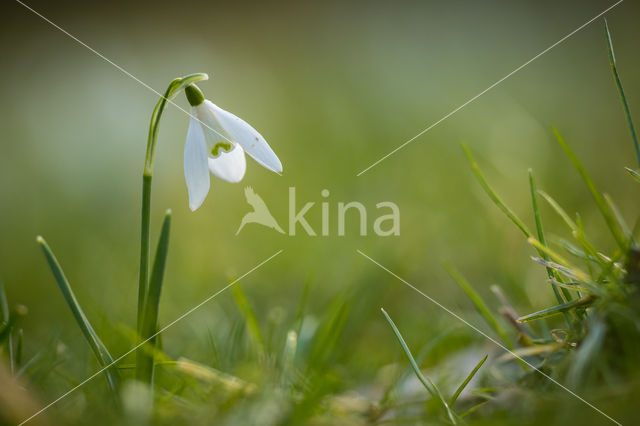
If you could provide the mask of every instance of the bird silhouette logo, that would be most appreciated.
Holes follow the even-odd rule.
[[[245,214],[236,233],[238,235],[245,225],[251,223],[257,223],[276,230],[280,233],[284,234],[284,232],[270,212],[267,206],[260,196],[256,193],[254,191],[252,187],[246,187],[244,192],[248,204],[253,207],[253,211]]]

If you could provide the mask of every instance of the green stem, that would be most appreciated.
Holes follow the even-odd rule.
[[[139,272],[138,293],[137,331],[140,335],[142,324],[142,318],[148,286],[149,275],[150,219],[151,191],[155,151],[161,116],[168,102],[173,98],[182,90],[190,84],[209,79],[206,73],[196,73],[172,80],[167,88],[163,97],[159,100],[154,109],[151,117],[143,173],[142,198],[141,227],[140,264]]]
[[[137,318],[137,329],[139,334],[141,330],[143,310],[147,289],[149,266],[149,252],[150,238],[149,234],[150,218],[151,192],[152,175],[143,174],[142,197],[141,241],[140,256],[140,265],[138,295]]]

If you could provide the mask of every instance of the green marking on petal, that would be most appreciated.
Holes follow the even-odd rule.
[[[217,142],[211,151],[211,154],[216,158],[219,154],[219,150],[222,149],[226,152],[230,151],[232,147],[230,143],[224,142]]]

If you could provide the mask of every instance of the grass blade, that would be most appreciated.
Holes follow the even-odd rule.
[[[639,182],[640,182],[640,174],[639,172],[628,167],[625,167],[625,168],[630,175]]]
[[[465,153],[472,168],[479,182],[490,198],[505,214],[525,235],[528,239],[532,234],[526,226],[517,216],[502,200],[494,191],[487,181],[466,144],[462,144],[462,148]]]
[[[465,388],[488,358],[488,355],[485,355],[478,363],[469,374],[457,389],[451,398],[449,405],[452,407],[461,393]]]
[[[632,231],[624,219],[619,209],[612,199],[606,192],[603,196],[607,204],[612,212],[614,217],[618,223],[620,228],[626,237],[631,243],[635,243]]]
[[[281,380],[281,385],[284,387],[293,384],[294,380],[295,364],[298,342],[298,335],[295,330],[289,330],[286,337],[281,364],[281,372],[280,376]]]
[[[475,174],[477,179],[487,194],[497,207],[501,209],[506,216],[519,228],[527,238],[531,238],[533,235],[526,225],[522,221],[502,200],[488,183],[469,149],[465,144],[461,145]],[[529,170],[529,179],[535,219],[538,235],[544,245],[546,245],[537,201],[535,194],[535,184],[531,170]],[[565,301],[560,294],[560,291],[554,286],[552,286],[555,296],[560,304]],[[564,288],[562,292],[567,300],[571,299],[570,293]],[[547,270],[547,274],[553,274],[553,271]],[[540,252],[541,257],[546,255],[542,252]]]
[[[542,245],[539,241],[534,238],[529,238],[528,243],[537,248],[541,251],[545,253],[549,258],[556,262],[561,266],[565,268],[570,275],[577,280],[586,283],[590,283],[590,276],[586,273],[572,264],[557,253],[548,247]],[[541,262],[549,262],[543,259]],[[549,263],[545,263],[546,267]]]
[[[165,215],[162,226],[148,288],[147,294],[145,298],[145,303],[141,330],[142,332],[141,337],[143,341],[150,339],[148,343],[149,347],[143,347],[137,351],[136,374],[137,379],[151,384],[153,380],[153,370],[155,337],[151,338],[156,332],[158,319],[159,305],[169,244],[169,240],[171,219],[171,212],[169,209]]]
[[[175,361],[170,361],[165,364],[174,366],[177,370],[196,379],[213,384],[219,389],[234,393],[247,394],[254,393],[257,389],[256,385],[234,376],[215,369],[206,365],[182,357]]]
[[[307,375],[310,375],[313,370],[322,370],[334,355],[335,356],[339,341],[343,335],[346,322],[352,308],[352,301],[343,296],[337,296],[326,311],[322,322],[318,327],[313,336],[313,341],[308,358]]]
[[[38,236],[37,241],[43,251],[50,268],[59,287],[74,317],[84,336],[95,355],[102,368],[113,364],[113,358],[91,325],[84,313],[72,290],[70,285],[58,261],[46,242],[43,237]],[[115,392],[119,384],[119,377],[116,369],[112,367],[105,370],[106,377],[110,388]]]
[[[476,411],[476,410],[489,403],[490,401],[491,400],[486,400],[484,401],[479,403],[469,409],[460,415],[461,418],[464,418]]]
[[[621,231],[615,218],[608,206],[604,198],[575,154],[564,139],[559,133],[556,128],[553,128],[553,132],[557,140],[581,176],[592,195],[602,215],[614,238],[621,249],[626,252],[628,246],[628,242]]]
[[[6,293],[3,282],[0,278],[0,320],[6,324],[8,324],[9,320],[9,312],[8,301]]]
[[[548,194],[542,190],[538,190],[538,192],[548,203],[556,212],[563,220],[572,231],[573,232],[578,232],[578,226],[573,220],[559,204]]]
[[[508,349],[512,350],[514,346],[505,331],[500,325],[487,306],[484,301],[463,276],[450,264],[445,264],[445,268],[449,274],[459,286],[467,295],[471,300],[478,311],[484,318],[490,326],[498,335]]]
[[[593,303],[598,297],[592,294],[588,294],[578,299],[571,302],[555,306],[530,314],[518,318],[518,322],[526,322],[543,318],[559,313],[568,311],[575,308],[587,306]]]
[[[548,203],[565,222],[571,230],[574,237],[583,247],[588,256],[587,258],[598,262],[602,267],[606,266],[601,256],[597,251],[594,245],[587,238],[582,227],[572,220],[563,208],[549,195],[540,189],[538,193],[543,196]],[[575,250],[572,251],[566,244],[562,244],[565,249],[569,248],[570,253],[574,254]]]
[[[612,72],[624,110],[633,141],[638,164],[640,167],[640,147],[634,125],[632,119],[630,110],[617,70],[616,61],[611,37],[608,25],[605,18],[604,25],[605,33],[608,46],[608,50]]]
[[[536,187],[532,169],[529,169],[528,173],[530,186],[530,193],[532,200],[532,204],[538,237],[538,239],[542,245],[547,246],[547,244],[544,232],[536,194]],[[552,285],[552,288],[559,304],[572,299],[570,292],[562,287],[562,296],[557,287]],[[559,276],[550,268],[546,268],[547,274],[549,279],[556,278],[556,280],[561,281]],[[549,260],[546,253],[540,253],[545,260]],[[568,325],[571,324],[570,319],[567,315],[565,318]]]
[[[236,285],[231,288],[234,299],[243,317],[260,359],[265,353],[265,342],[254,311],[240,285]]]
[[[385,310],[381,308],[381,310],[394,332],[410,363],[417,377],[431,395],[439,400],[445,409],[450,420],[454,425],[458,424],[457,416],[452,410],[433,381],[423,375],[411,352],[395,324]]]
[[[20,328],[17,332],[17,341],[15,355],[15,362],[16,366],[20,366],[22,362],[23,348],[24,333],[22,328]]]

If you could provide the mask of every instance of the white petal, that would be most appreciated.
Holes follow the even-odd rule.
[[[219,155],[216,157],[209,156],[208,161],[209,168],[214,175],[229,182],[234,183],[241,181],[243,179],[246,169],[246,161],[243,149],[240,145],[234,144],[232,150],[228,152],[221,149]]]
[[[196,115],[201,122],[207,144],[208,151],[210,151],[214,148],[215,144],[220,142],[229,143],[233,143],[233,139],[223,128],[217,119],[215,113],[216,108],[214,104],[206,99],[203,103],[195,107]]]
[[[241,145],[246,152],[264,167],[278,173],[282,172],[282,164],[265,139],[251,126],[243,120],[229,112],[224,110],[207,100],[203,104],[206,108],[211,110],[214,119],[233,140]]]
[[[184,173],[189,196],[189,207],[193,211],[200,207],[207,195],[210,185],[210,180],[208,166],[208,152],[203,131],[200,123],[196,119],[191,118],[187,135],[184,154]],[[193,110],[191,114],[196,114]]]

